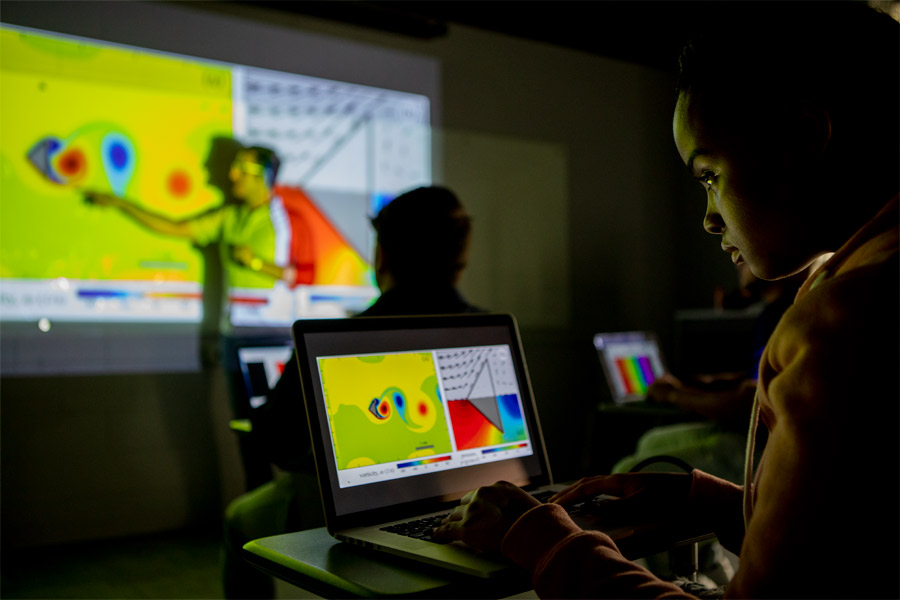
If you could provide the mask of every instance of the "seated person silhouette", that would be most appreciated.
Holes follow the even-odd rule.
[[[297,362],[292,355],[268,400],[251,415],[252,435],[259,441],[269,459],[280,471],[273,480],[239,497],[227,507],[225,519],[225,555],[223,581],[226,597],[273,597],[274,585],[271,578],[245,562],[240,556],[242,546],[253,539],[323,526],[324,522],[313,460]],[[467,262],[472,221],[455,195],[449,189],[434,186],[418,188],[400,195],[384,207],[372,221],[376,234],[374,266],[376,281],[382,295],[358,317],[401,315],[470,313],[482,311],[467,302],[455,288]]]

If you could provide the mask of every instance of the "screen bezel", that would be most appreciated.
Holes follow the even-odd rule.
[[[405,480],[396,480],[340,489],[333,481],[337,473],[329,443],[324,438],[323,429],[328,427],[318,379],[315,353],[307,346],[317,334],[364,334],[368,332],[388,332],[400,330],[425,335],[432,334],[426,330],[445,330],[449,333],[460,328],[497,328],[488,337],[499,339],[495,332],[501,331],[510,347],[521,394],[521,403],[533,450],[532,456],[494,463],[488,463],[463,469],[477,469],[481,485],[490,485],[512,470],[514,464],[520,467],[520,474],[511,482],[528,489],[553,483],[517,324],[511,314],[492,314],[385,317],[362,317],[347,319],[301,320],[294,323],[293,334],[300,375],[304,403],[306,407],[315,461],[328,531],[333,532],[351,527],[394,520],[421,513],[442,509],[456,503],[472,486],[454,487],[452,479],[461,479],[460,469],[420,475],[415,480],[433,489],[446,485],[450,487],[428,497],[397,502],[378,508],[356,508],[362,495],[375,493],[385,495],[390,486]],[[447,343],[445,339],[429,345],[428,348],[454,347],[460,344]],[[392,345],[380,351],[395,351],[399,349]]]

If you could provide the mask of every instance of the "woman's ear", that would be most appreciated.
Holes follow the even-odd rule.
[[[380,242],[376,242],[374,262],[374,268],[376,283],[380,291],[383,292],[390,288],[394,284],[389,265],[385,258],[382,246]]]

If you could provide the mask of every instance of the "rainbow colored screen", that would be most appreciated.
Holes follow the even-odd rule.
[[[616,367],[628,394],[644,394],[656,378],[653,372],[649,356],[645,355],[620,357],[615,360]]]
[[[200,322],[204,306],[216,305],[233,325],[286,325],[303,316],[345,316],[364,308],[376,294],[371,268],[373,235],[368,219],[387,198],[430,181],[429,99],[424,96],[193,58],[4,25],[0,29],[0,216],[0,313],[5,320]],[[282,160],[272,203],[248,214],[234,199],[229,173],[236,145],[273,148]],[[134,217],[135,212],[148,213],[178,227],[162,230]],[[282,277],[285,267],[294,267],[295,277]],[[275,276],[260,266],[269,263],[277,267]]]
[[[649,332],[633,331],[627,332],[601,333],[594,336],[594,344],[600,355],[614,398],[624,401],[638,400],[643,398],[651,384],[665,372],[657,339]]]

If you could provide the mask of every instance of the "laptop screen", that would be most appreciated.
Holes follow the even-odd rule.
[[[248,398],[251,407],[257,408],[266,402],[270,391],[274,388],[284,369],[285,364],[290,358],[292,351],[292,347],[288,342],[281,344],[258,346],[242,346],[237,349],[238,362]]]
[[[295,323],[295,335],[303,382],[320,474],[326,473],[336,514],[363,511],[399,503],[439,497],[454,500],[473,488],[503,479],[523,485],[549,483],[549,475],[519,341],[511,318],[505,327],[497,314],[467,317],[350,319],[330,322],[335,331],[322,322]]]
[[[643,400],[650,385],[665,372],[658,342],[651,332],[633,331],[629,332],[601,333],[594,336],[594,345],[598,352],[614,401],[621,403],[632,401]]]

